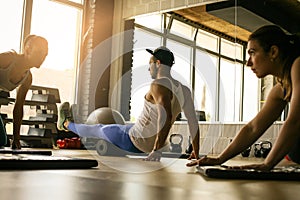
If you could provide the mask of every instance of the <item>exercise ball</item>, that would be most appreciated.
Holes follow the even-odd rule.
[[[111,108],[107,107],[102,107],[100,108],[99,108],[90,113],[90,114],[87,119],[86,124],[125,124],[125,120],[121,113]]]

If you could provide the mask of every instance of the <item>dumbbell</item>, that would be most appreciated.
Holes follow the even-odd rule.
[[[271,150],[272,146],[272,143],[268,141],[262,141],[260,142],[255,144],[254,147],[254,156],[258,158],[263,157],[261,158],[266,158],[268,154]]]

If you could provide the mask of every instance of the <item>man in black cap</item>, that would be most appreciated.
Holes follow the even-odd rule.
[[[196,117],[193,100],[189,88],[183,85],[171,76],[171,68],[174,63],[174,55],[167,47],[159,47],[153,51],[149,49],[145,49],[152,55],[149,62],[149,71],[152,78],[154,79],[149,90],[145,96],[144,103],[144,108],[135,124],[128,124],[124,125],[116,124],[105,125],[101,124],[94,125],[80,124],[75,124],[67,117],[71,115],[69,109],[69,104],[66,102],[61,105],[59,114],[58,129],[63,130],[70,130],[82,137],[98,137],[106,140],[126,151],[137,153],[148,153],[147,161],[160,161],[162,154],[161,150],[166,144],[166,140],[170,130],[179,113],[183,111],[187,119],[189,127],[189,131],[192,138],[193,151],[189,159],[195,158],[199,158],[199,136],[198,121]]]

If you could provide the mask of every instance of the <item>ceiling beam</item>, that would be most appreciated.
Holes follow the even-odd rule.
[[[206,7],[207,12],[220,9],[238,6],[240,6],[271,22],[280,26],[286,30],[291,33],[295,33],[300,32],[300,24],[299,26],[300,18],[300,5],[299,1],[295,0],[230,0],[228,1],[215,3],[213,4],[208,4]]]
[[[188,8],[180,10],[174,11],[173,12],[177,14],[202,26],[215,31],[224,36],[226,35],[229,36],[234,39],[240,40],[244,42],[248,41],[248,37],[250,34],[250,32],[240,27],[230,23],[224,20],[207,13],[203,7],[191,7],[193,8]]]

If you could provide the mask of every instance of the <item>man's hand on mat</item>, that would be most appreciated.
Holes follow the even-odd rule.
[[[148,157],[142,160],[147,161],[155,161],[159,162],[161,158],[162,154],[160,151],[152,151],[148,156]]]
[[[191,154],[188,159],[188,160],[197,159],[199,159],[199,156],[196,156],[194,151],[193,150]]]
[[[219,159],[220,158],[213,158],[205,156],[195,161],[193,161],[189,163],[188,163],[185,165],[189,167],[197,165],[202,166],[217,165],[218,165],[222,164]]]

